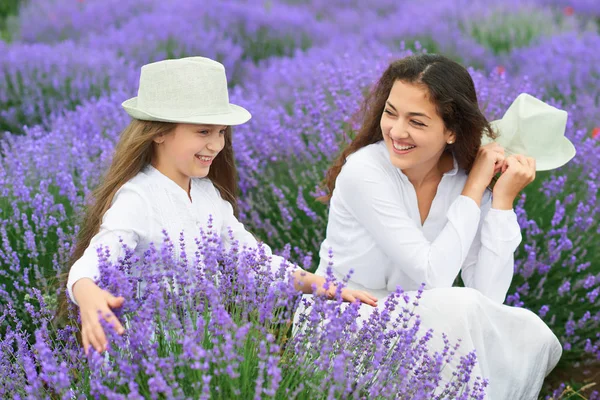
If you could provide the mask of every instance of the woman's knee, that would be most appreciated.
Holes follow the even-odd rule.
[[[451,315],[455,315],[458,313],[469,313],[467,314],[477,313],[483,300],[483,295],[477,289],[457,287],[441,288],[431,289],[424,292],[420,303],[425,307],[438,309],[440,311],[447,311]]]

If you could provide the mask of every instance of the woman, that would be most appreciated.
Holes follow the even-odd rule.
[[[465,354],[475,348],[479,366],[473,373],[489,379],[488,399],[536,399],[544,378],[555,366],[561,355],[560,343],[547,326],[532,312],[502,305],[513,276],[513,254],[522,239],[513,206],[514,198],[535,178],[535,160],[521,155],[505,157],[504,149],[494,143],[481,147],[482,133],[494,136],[488,122],[479,109],[473,81],[465,68],[443,56],[423,54],[396,61],[389,66],[364,104],[362,127],[328,172],[326,182],[330,194],[323,199],[330,202],[327,232],[320,251],[321,263],[315,274],[325,275],[329,260],[328,253],[333,252],[333,275],[340,280],[353,271],[347,286],[356,290],[367,290],[381,301],[399,286],[406,291],[416,291],[423,282],[426,289],[416,311],[421,317],[423,327],[435,329],[436,337],[432,345],[443,346],[442,331],[454,340],[461,339],[461,353]],[[451,288],[460,271],[466,288]],[[496,173],[502,173],[491,191],[487,189]],[[373,311],[362,307],[363,317]]]

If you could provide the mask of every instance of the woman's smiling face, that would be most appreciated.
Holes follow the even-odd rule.
[[[390,92],[380,122],[383,138],[389,151],[391,163],[402,170],[412,170],[421,168],[430,168],[438,162],[448,142],[456,139],[454,133],[447,131],[442,119],[438,114],[434,103],[430,100],[428,91],[424,85],[406,83],[397,79]]]

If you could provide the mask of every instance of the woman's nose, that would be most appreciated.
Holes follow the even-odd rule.
[[[394,139],[403,139],[408,137],[409,135],[407,131],[406,127],[402,120],[398,120],[392,125],[389,131],[389,136],[393,138]]]

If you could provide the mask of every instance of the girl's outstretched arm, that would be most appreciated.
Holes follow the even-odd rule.
[[[140,237],[147,237],[151,221],[149,204],[141,191],[134,184],[126,183],[115,194],[112,205],[104,214],[99,231],[91,240],[82,257],[71,266],[67,283],[67,290],[70,298],[79,308],[81,320],[81,331],[84,350],[87,356],[89,344],[93,346],[97,352],[105,351],[107,344],[106,335],[100,323],[99,318],[103,318],[113,326],[118,333],[124,333],[124,328],[111,310],[120,307],[124,304],[124,297],[116,297],[107,291],[100,288],[95,282],[100,276],[97,247],[101,246],[110,250],[110,261],[115,261],[124,254],[124,246],[135,249],[140,241]]]
[[[81,278],[73,287],[73,292],[78,301],[80,309],[80,315],[82,323],[81,331],[84,350],[85,354],[88,355],[88,349],[91,344],[98,353],[106,350],[107,342],[105,333],[99,321],[101,316],[114,327],[118,334],[123,334],[125,330],[120,322],[112,311],[112,309],[121,307],[125,301],[124,297],[116,297],[107,291],[99,288],[93,280],[89,278]]]

